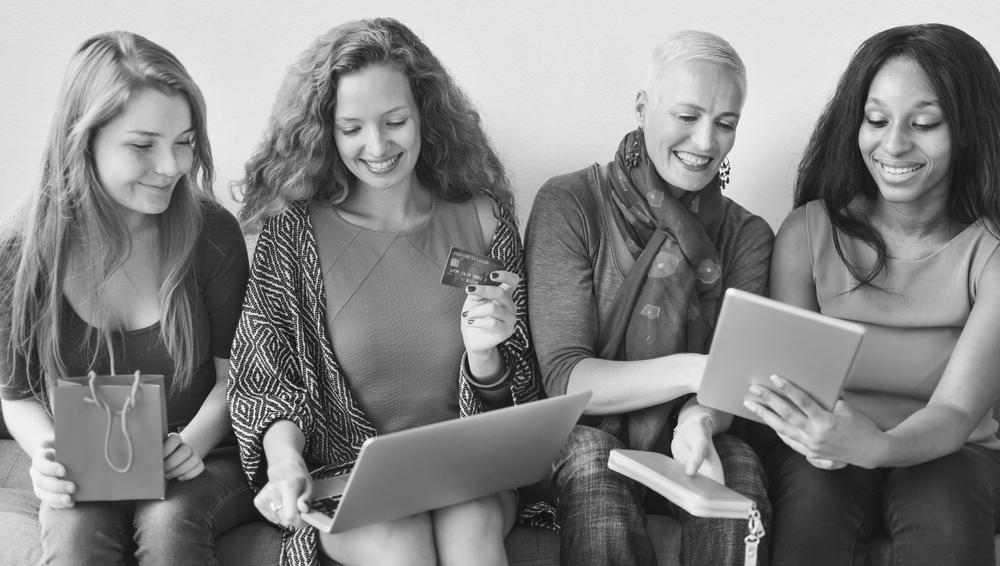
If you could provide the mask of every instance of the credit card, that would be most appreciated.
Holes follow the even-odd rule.
[[[496,285],[488,276],[492,271],[503,270],[503,265],[498,261],[487,256],[463,250],[452,246],[440,283],[462,288],[468,285]]]

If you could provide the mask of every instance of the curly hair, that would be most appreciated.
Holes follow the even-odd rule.
[[[981,218],[993,234],[1000,233],[1000,136],[1000,72],[987,51],[978,41],[956,27],[940,24],[922,24],[888,29],[868,38],[856,51],[818,121],[799,167],[795,188],[794,206],[799,207],[812,200],[823,199],[834,229],[834,242],[838,253],[860,286],[867,285],[884,269],[886,261],[885,243],[864,212],[850,206],[858,196],[872,202],[879,196],[879,191],[859,151],[858,138],[870,86],[875,76],[886,62],[897,57],[910,58],[918,64],[927,76],[936,93],[948,126],[952,143],[951,179],[946,212],[952,220],[969,223]],[[845,258],[837,231],[860,239],[876,251],[876,263],[868,269],[854,264]]]
[[[91,301],[100,312],[114,299],[103,292],[104,285],[123,264],[131,251],[131,236],[117,204],[100,182],[92,150],[93,138],[102,127],[122,113],[135,94],[147,88],[183,96],[189,105],[194,139],[192,166],[176,183],[167,209],[157,217],[164,275],[160,288],[161,337],[176,367],[172,387],[186,389],[195,370],[192,311],[194,298],[193,257],[202,220],[203,202],[212,200],[213,160],[206,130],[205,105],[202,93],[179,60],[165,48],[137,34],[117,30],[90,37],[74,52],[64,77],[45,150],[40,187],[26,206],[0,228],[0,327],[9,328],[5,352],[8,363],[27,362],[28,382],[35,396],[44,401],[47,387],[66,372],[59,337],[63,324],[63,285],[69,254],[81,260],[92,282]],[[86,342],[98,344],[91,356],[110,346],[112,329],[88,327]]]
[[[334,142],[334,119],[339,77],[372,65],[390,65],[407,77],[421,117],[421,148],[415,170],[419,180],[441,199],[460,203],[478,194],[491,195],[512,210],[513,196],[502,165],[483,130],[478,112],[439,61],[412,31],[392,18],[352,21],[336,27],[319,36],[288,70],[272,111],[266,132],[245,168],[245,178],[234,184],[235,193],[242,193],[243,205],[240,216],[246,230],[255,230],[262,220],[279,212],[290,204],[320,199],[337,204],[346,197],[352,177],[340,158]]]

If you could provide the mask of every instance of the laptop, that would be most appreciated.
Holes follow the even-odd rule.
[[[762,420],[742,406],[751,384],[762,384],[774,390],[770,375],[778,375],[807,392],[824,408],[831,410],[839,397],[866,331],[862,325],[838,319],[736,289],[730,288],[726,292],[697,398],[701,404],[758,422]]]
[[[474,499],[504,490],[535,483],[544,477],[592,395],[587,391],[494,410],[462,419],[455,419],[373,437],[365,440],[351,473],[315,481],[313,493],[315,499],[309,511],[301,515],[304,521],[325,532],[337,533]]]

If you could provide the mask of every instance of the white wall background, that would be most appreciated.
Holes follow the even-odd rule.
[[[217,162],[217,194],[228,204],[227,183],[242,176],[242,166],[259,138],[286,66],[321,32],[345,20],[391,15],[411,27],[447,66],[479,108],[517,192],[520,213],[525,219],[537,189],[549,177],[610,159],[622,135],[634,126],[632,102],[642,81],[648,53],[665,34],[676,29],[704,29],[724,36],[738,49],[748,68],[749,93],[732,158],[734,180],[727,194],[777,227],[789,209],[795,169],[814,122],[853,51],[865,37],[891,26],[924,22],[955,24],[977,38],[1000,61],[1000,1],[870,0],[803,1],[699,0],[655,0],[604,2],[519,0],[483,2],[452,0],[296,0],[283,2],[258,0],[63,0],[3,0],[0,21],[0,213],[36,187],[41,154],[61,77],[70,54],[86,36],[111,29],[125,29],[142,34],[172,50],[185,64],[207,96],[210,134]]]

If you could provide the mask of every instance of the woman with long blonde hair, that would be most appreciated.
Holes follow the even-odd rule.
[[[2,408],[9,430],[32,460],[30,473],[36,495],[41,499],[40,520],[45,564],[117,564],[133,547],[140,564],[213,564],[216,520],[236,521],[253,516],[236,459],[209,454],[231,432],[224,392],[229,350],[248,274],[246,251],[236,219],[212,200],[213,163],[206,131],[204,98],[183,65],[163,47],[130,32],[110,32],[88,38],[75,53],[65,76],[45,154],[40,187],[26,208],[4,225],[0,245],[0,355]],[[133,372],[164,374],[170,432],[164,440],[164,472],[168,482],[166,501],[74,502],[75,488],[54,450],[50,390],[59,377]]]

